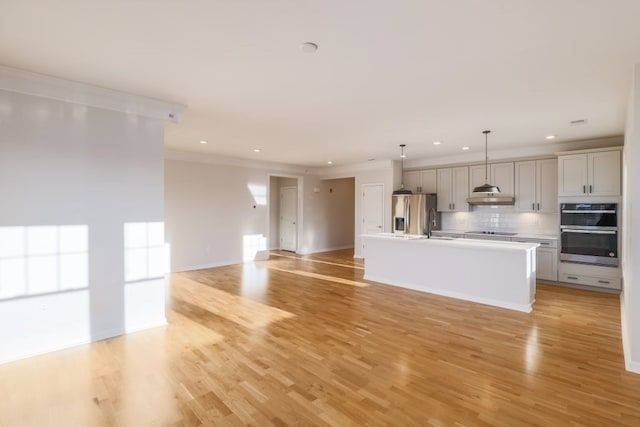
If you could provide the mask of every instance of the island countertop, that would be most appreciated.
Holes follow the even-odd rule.
[[[362,235],[365,270],[364,279],[416,290],[524,312],[530,312],[535,299],[536,267],[536,249],[539,243],[530,243],[461,239],[427,238],[423,236],[381,233]]]
[[[465,247],[488,248],[498,250],[513,251],[530,250],[541,245],[533,242],[521,242],[473,239],[469,238],[455,238],[437,237],[427,238],[426,236],[397,234],[391,233],[377,233],[375,234],[364,234],[360,236],[364,238],[379,239],[393,241],[409,241],[420,244],[440,245],[456,247]]]

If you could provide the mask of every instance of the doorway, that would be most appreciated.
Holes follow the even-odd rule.
[[[280,188],[280,201],[279,212],[280,216],[279,221],[279,235],[280,249],[288,251],[295,252],[297,245],[297,228],[296,224],[297,220],[297,188],[294,186],[284,186]]]
[[[268,198],[269,212],[268,222],[269,224],[269,250],[285,250],[298,253],[299,237],[301,222],[300,218],[301,210],[301,196],[300,191],[302,187],[300,180],[303,178],[288,176],[276,176],[270,175],[269,180]]]
[[[363,234],[371,234],[383,232],[384,214],[384,184],[362,184],[362,208]]]

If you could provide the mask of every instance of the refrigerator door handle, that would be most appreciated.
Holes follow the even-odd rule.
[[[406,233],[409,229],[410,231],[411,212],[410,207],[411,209],[410,199],[407,197],[405,200],[405,219],[406,217],[404,232]]]

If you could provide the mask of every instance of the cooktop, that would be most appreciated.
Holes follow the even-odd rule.
[[[465,234],[472,234],[487,235],[508,236],[513,236],[517,234],[518,233],[511,232],[491,231],[482,231],[475,230],[471,231],[466,231]]]

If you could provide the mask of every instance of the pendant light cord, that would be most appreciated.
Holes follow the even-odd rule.
[[[485,135],[485,184],[489,184],[488,177],[488,134],[491,132],[488,130],[482,131]]]

